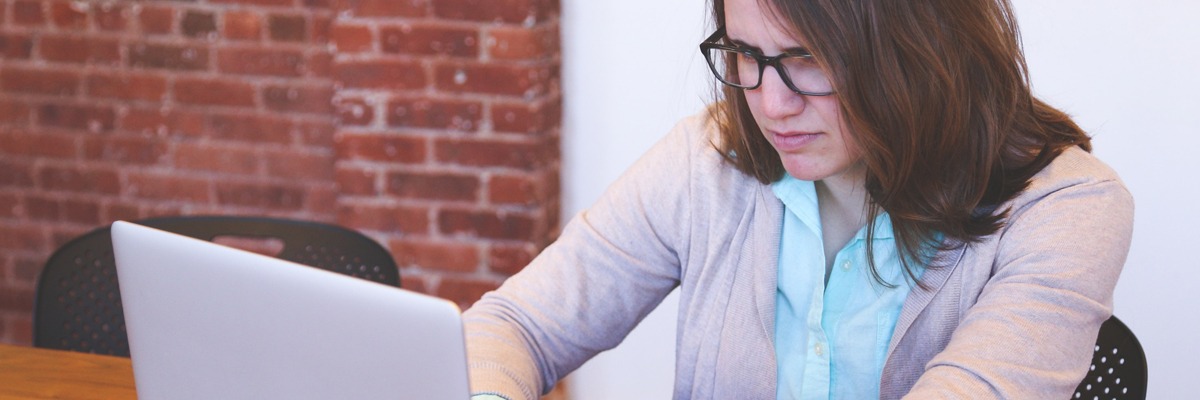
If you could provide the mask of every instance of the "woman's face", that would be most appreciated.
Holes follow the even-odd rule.
[[[861,158],[861,153],[844,130],[836,94],[828,96],[803,96],[791,91],[783,82],[775,69],[767,67],[763,73],[761,87],[744,91],[748,105],[759,128],[780,156],[786,171],[795,178],[812,181],[855,177],[845,176],[847,171],[853,171]],[[781,27],[766,9],[761,7],[758,0],[725,0],[726,33],[732,43],[756,49],[765,56],[772,56],[806,47]]]

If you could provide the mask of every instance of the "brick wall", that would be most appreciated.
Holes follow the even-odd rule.
[[[29,344],[34,281],[49,253],[68,238],[114,220],[176,214],[260,214],[334,222],[367,232],[391,249],[400,266],[405,286],[469,304],[520,268],[555,236],[558,222],[560,97],[557,0],[253,0],[132,1],[0,0],[0,343]]]

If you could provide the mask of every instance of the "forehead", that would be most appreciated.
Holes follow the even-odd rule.
[[[724,14],[726,34],[729,39],[759,48],[764,51],[780,50],[799,47],[807,47],[806,42],[795,28],[790,25],[770,4],[769,0],[724,0]]]

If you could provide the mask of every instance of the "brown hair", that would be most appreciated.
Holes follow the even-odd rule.
[[[870,244],[874,234],[874,220],[881,210],[890,215],[901,260],[910,278],[916,271],[909,260],[929,260],[938,234],[967,244],[1000,230],[1009,211],[998,207],[1024,190],[1032,177],[1070,145],[1091,151],[1090,139],[1067,115],[1032,96],[1013,9],[1007,0],[758,0],[783,27],[792,27],[830,74],[849,137],[862,151],[871,206],[867,211],[868,257],[874,277],[885,285],[874,266]],[[711,114],[722,132],[718,148],[736,168],[766,184],[776,181],[786,173],[776,152],[763,136],[750,113],[743,90],[725,86]],[[713,15],[719,26],[724,26],[724,0],[713,0]]]

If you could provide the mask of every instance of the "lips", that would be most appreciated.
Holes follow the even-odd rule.
[[[822,133],[818,132],[808,132],[790,131],[786,132],[772,131],[767,132],[772,138],[771,142],[775,146],[777,151],[784,152],[798,150],[808,145],[817,140],[821,137]]]

